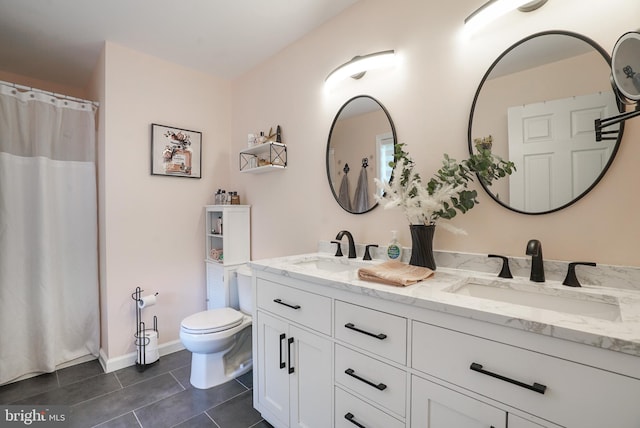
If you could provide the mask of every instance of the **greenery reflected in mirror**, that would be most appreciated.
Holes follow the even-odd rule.
[[[394,145],[396,141],[395,128],[388,112],[382,104],[370,96],[361,95],[348,100],[339,110],[332,124],[328,139],[326,157],[326,168],[330,187],[338,204],[347,211],[354,214],[361,214],[372,210],[377,204],[375,197],[377,190],[374,178],[388,182],[392,173],[389,165],[394,159]]]
[[[532,35],[516,43],[499,56],[486,73],[477,90],[471,110],[468,133],[470,153],[476,152],[476,145],[481,143],[503,159],[514,162],[517,171],[506,180],[500,180],[491,186],[483,185],[486,191],[500,204],[514,211],[529,214],[549,213],[567,207],[588,193],[605,174],[615,155],[623,132],[622,126],[618,128],[617,140],[596,142],[594,120],[615,115],[622,107],[613,94],[610,79],[610,57],[598,44],[582,35],[560,31],[550,31]]]

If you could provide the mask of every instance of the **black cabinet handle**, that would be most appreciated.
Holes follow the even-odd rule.
[[[294,338],[289,338],[288,341],[288,358],[289,366],[288,373],[290,374],[294,373],[295,369],[292,365],[291,352],[291,345],[293,344]]]
[[[283,360],[283,352],[282,347],[283,349],[283,343],[282,343],[286,336],[284,333],[279,336],[279,360],[280,358],[279,368],[281,369],[285,368],[286,364]]]
[[[301,306],[299,305],[293,305],[283,302],[280,298],[272,300],[274,301],[274,302],[288,307],[296,310],[301,308]]]
[[[344,418],[353,424],[360,428],[368,428],[354,420],[354,415],[350,412],[346,414],[345,413]]]
[[[477,363],[473,362],[470,367],[471,370],[505,381],[541,394],[545,393],[547,387],[545,385],[537,383],[533,383],[533,385],[526,384],[522,382],[509,378],[499,374],[484,370],[482,365]]]
[[[357,375],[356,375],[354,370],[350,368],[349,368],[345,370],[345,374],[346,374],[377,389],[381,391],[385,390],[388,386],[383,383],[380,383],[376,384]]]
[[[355,327],[353,323],[348,323],[344,325],[344,327],[358,332],[369,336],[374,337],[380,340],[384,340],[388,336],[385,334],[381,333],[377,334],[366,331]]]

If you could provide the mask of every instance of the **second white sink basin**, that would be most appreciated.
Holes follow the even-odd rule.
[[[612,321],[621,321],[620,306],[617,297],[604,294],[597,294],[580,290],[551,288],[540,285],[534,285],[470,278],[462,284],[451,287],[445,291],[461,295],[543,309]]]

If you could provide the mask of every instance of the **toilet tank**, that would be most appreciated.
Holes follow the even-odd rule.
[[[253,309],[252,288],[252,271],[247,265],[243,265],[236,270],[236,279],[239,307],[240,311],[246,314],[250,315]]]

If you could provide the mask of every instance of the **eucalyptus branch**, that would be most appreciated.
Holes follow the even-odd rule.
[[[516,170],[513,162],[505,161],[492,153],[490,149],[478,146],[478,152],[459,162],[445,154],[442,165],[424,186],[419,174],[414,172],[415,163],[404,149],[405,144],[399,143],[394,146],[394,161],[389,164],[393,169],[392,177],[389,184],[376,179],[376,185],[383,191],[383,195],[376,198],[387,208],[402,207],[410,224],[433,224],[439,219],[453,219],[459,212],[463,214],[467,212],[479,203],[476,190],[470,190],[466,187],[477,177],[487,185],[491,185],[494,180],[510,175]]]

